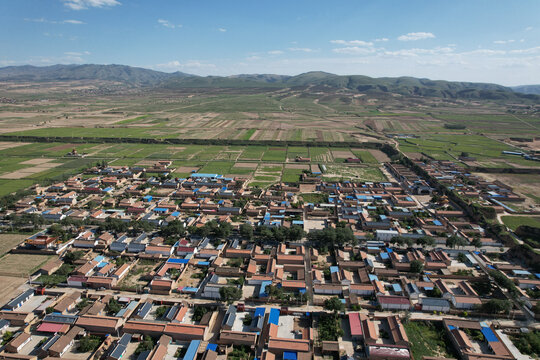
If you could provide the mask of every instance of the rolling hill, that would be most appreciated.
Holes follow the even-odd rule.
[[[39,82],[51,81],[94,80],[114,81],[132,85],[156,87],[168,89],[191,88],[265,88],[320,87],[338,89],[345,89],[365,93],[391,93],[409,96],[420,96],[459,99],[510,100],[516,101],[523,100],[540,101],[540,96],[536,95],[540,87],[530,86],[518,87],[514,89],[495,84],[484,83],[456,82],[415,78],[414,77],[376,78],[359,75],[339,75],[323,72],[309,72],[293,76],[270,74],[243,74],[225,77],[217,76],[197,76],[180,72],[168,73],[147,69],[122,65],[102,65],[86,64],[84,65],[56,65],[44,67],[26,66],[15,66],[0,68],[0,81]]]
[[[60,81],[83,80],[93,80],[114,81],[132,84],[145,85],[156,85],[169,78],[175,78],[190,77],[190,75],[179,72],[171,74],[142,68],[119,65],[102,65],[87,64],[83,65],[55,65],[43,67],[29,66],[13,66],[0,68],[0,81],[18,81],[22,82],[27,81]]]
[[[521,85],[523,86],[518,86],[512,87],[512,90],[516,92],[528,94],[533,94],[540,95],[540,85]]]

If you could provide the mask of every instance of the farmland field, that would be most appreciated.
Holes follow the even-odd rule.
[[[53,257],[48,255],[39,255],[17,254],[7,254],[0,258],[0,274],[4,275],[7,273],[15,275],[16,274],[22,276],[28,276],[36,271]]]
[[[27,235],[11,234],[0,234],[0,256],[2,256],[8,252],[17,245],[26,239]]]
[[[167,159],[173,160],[174,175],[184,177],[195,171],[218,173],[247,177],[252,183],[267,186],[279,181],[298,181],[302,172],[326,164],[328,172],[322,175],[327,180],[377,181],[385,179],[378,167],[390,158],[372,146],[388,143],[414,158],[429,157],[436,159],[457,161],[461,166],[496,168],[539,168],[540,163],[501,153],[505,150],[519,151],[537,148],[534,138],[540,136],[540,116],[501,101],[471,103],[423,97],[391,97],[381,93],[366,96],[329,89],[282,89],[271,86],[254,89],[163,89],[140,96],[119,92],[113,96],[69,94],[69,102],[64,91],[39,83],[31,94],[0,83],[0,95],[15,98],[16,103],[0,103],[0,196],[25,188],[37,182],[48,183],[60,180],[96,163],[105,161],[114,166],[151,165],[154,160]],[[536,180],[517,189],[533,203],[540,198]],[[310,158],[305,167],[295,167],[297,157]],[[345,164],[345,158],[359,158],[361,164]],[[65,157],[74,149],[86,158]],[[457,160],[463,154],[475,159],[465,162]],[[95,138],[122,138],[122,142],[100,140]],[[513,141],[512,136],[526,137],[528,141]],[[48,101],[36,101],[40,96]],[[149,139],[160,143],[148,144]]]
[[[510,229],[515,230],[521,225],[525,225],[533,227],[537,227],[540,228],[540,218],[539,216],[533,217],[535,216],[503,216],[502,219],[503,223],[510,228]]]
[[[430,356],[448,358],[454,357],[453,352],[451,349],[451,344],[447,342],[443,327],[441,323],[437,323],[418,321],[410,321],[404,325],[404,326],[411,345],[412,354],[414,359],[423,359],[424,356]]]

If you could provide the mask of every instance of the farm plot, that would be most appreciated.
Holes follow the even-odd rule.
[[[21,292],[19,289],[28,279],[24,277],[0,276],[0,284],[2,284],[2,291],[0,294],[0,303],[3,304],[7,303],[10,299],[16,296]]]
[[[310,147],[309,150],[309,157],[310,157],[312,161],[325,162],[333,162],[333,159],[332,154],[328,148],[320,147]]]
[[[12,234],[0,234],[0,256],[1,256],[7,253],[13,248],[25,240],[27,237],[26,235]]]
[[[27,188],[35,182],[31,180],[21,179],[16,181],[12,180],[1,180],[0,178],[0,196],[2,196],[16,192],[23,189]]]
[[[335,148],[333,149],[332,150],[332,154],[336,162],[344,162],[345,159],[355,157],[355,156],[351,151],[350,149],[346,148]]]
[[[417,321],[410,321],[404,325],[408,337],[411,345],[411,349],[414,359],[421,359],[427,356],[447,358],[453,358],[455,356],[451,347],[451,343],[447,340],[441,323]]]
[[[283,170],[282,177],[282,182],[289,183],[299,182],[300,181],[300,177],[303,172],[303,169],[293,168],[286,168]],[[304,170],[309,170],[309,165],[308,166],[306,163],[307,169]],[[293,164],[289,164],[287,165],[291,165]]]
[[[309,151],[307,147],[297,147],[289,146],[287,150],[287,155],[288,161],[293,161],[298,157],[309,157]]]
[[[27,276],[34,273],[36,271],[54,256],[44,255],[16,254],[7,254],[0,259],[0,275],[19,276]]]
[[[366,181],[373,182],[388,181],[384,175],[379,168],[375,167],[355,167],[336,164],[332,165],[326,165],[327,171],[323,176],[326,180],[333,181],[348,180],[360,182]]]
[[[372,164],[378,164],[379,162],[372,154],[370,151],[362,149],[351,149],[351,150],[363,163]]]
[[[263,161],[272,161],[285,162],[286,159],[287,149],[288,148],[270,147],[264,154],[262,158]]]
[[[260,160],[265,152],[266,152],[267,148],[266,146],[249,146],[244,149],[244,150],[238,159],[241,160]]]
[[[28,167],[11,172],[1,175],[0,174],[0,179],[20,179],[30,177],[33,175],[53,168],[62,165],[61,163],[57,163],[47,162],[53,159],[44,159],[48,161],[31,167]],[[28,162],[33,160],[29,160],[20,164],[28,164]],[[34,160],[40,160],[39,158]]]

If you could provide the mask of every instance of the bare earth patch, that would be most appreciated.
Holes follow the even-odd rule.
[[[182,167],[178,167],[175,172],[178,173],[189,173],[193,171],[198,171],[199,169],[199,167],[194,167],[184,166],[180,166]]]
[[[258,163],[240,162],[236,163],[235,163],[233,167],[238,168],[243,168],[256,169],[258,165]]]
[[[310,169],[310,165],[308,164],[287,164],[286,163],[285,168],[294,169],[308,170]]]
[[[390,159],[386,154],[379,150],[373,149],[369,149],[368,151],[380,162],[389,162],[390,160]]]
[[[54,160],[55,159],[45,158],[34,158],[36,159],[31,159],[20,163],[20,164],[37,165],[38,165],[50,162]]]
[[[1,175],[0,179],[21,179],[34,174],[62,165],[61,163],[45,163],[32,167]]]
[[[351,157],[352,158],[356,156],[350,151],[340,151],[332,150],[332,154],[334,157],[335,158],[347,158]]]
[[[4,150],[7,149],[21,146],[30,144],[31,143],[21,142],[0,142],[0,150]]]
[[[22,291],[18,289],[28,280],[24,277],[20,277],[0,276],[0,284],[2,284],[2,291],[0,294],[0,304],[4,304],[8,302],[12,298],[18,295]]]
[[[25,235],[13,234],[0,234],[0,255],[2,255],[8,252],[27,238],[27,236]]]

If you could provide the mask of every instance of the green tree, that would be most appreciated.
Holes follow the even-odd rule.
[[[465,253],[460,252],[457,256],[457,260],[462,263],[465,263],[467,261],[467,257],[466,257]]]
[[[457,243],[457,236],[453,235],[446,239],[446,246],[450,248],[455,248],[455,247]]]
[[[121,310],[122,307],[121,306],[116,299],[112,298],[111,298],[107,304],[105,308],[106,312],[110,315],[113,315],[117,313]]]
[[[418,274],[422,272],[424,267],[423,262],[419,260],[412,260],[410,264],[410,271]]]
[[[161,318],[165,315],[169,308],[168,306],[161,306],[157,308],[155,313],[156,317],[157,318]]]
[[[219,289],[221,290],[219,290],[221,301],[225,302],[229,304],[230,304],[241,299],[243,294],[242,295],[242,290],[234,286],[226,286]]]
[[[240,226],[239,231],[241,236],[249,240],[252,240],[254,232],[252,224],[244,223]]]
[[[481,248],[483,245],[481,239],[477,237],[476,237],[471,241],[471,245],[474,246],[475,249]]]
[[[324,302],[324,308],[327,310],[332,311],[336,314],[340,312],[345,310],[345,307],[341,300],[337,297],[331,297],[333,298],[326,299]]]
[[[137,347],[135,351],[135,354],[139,354],[145,351],[150,351],[154,348],[155,344],[153,338],[149,336],[145,335],[143,338],[143,341],[140,342]]]
[[[182,222],[178,220],[173,220],[160,230],[160,235],[164,237],[165,238],[172,238],[177,239],[185,235],[186,231]]]
[[[194,312],[192,318],[193,321],[200,321],[202,318],[208,311],[207,307],[201,306],[197,306],[194,308]]]
[[[490,299],[489,301],[483,304],[482,305],[482,310],[487,313],[494,314],[505,313],[509,313],[512,308],[512,304],[509,300]]]
[[[80,250],[76,251],[67,252],[64,256],[64,257],[63,261],[68,264],[72,264],[77,260],[78,260],[84,256],[84,252]]]
[[[78,351],[81,352],[91,352],[98,348],[101,342],[101,340],[99,337],[95,336],[88,335],[80,339],[79,342]]]

